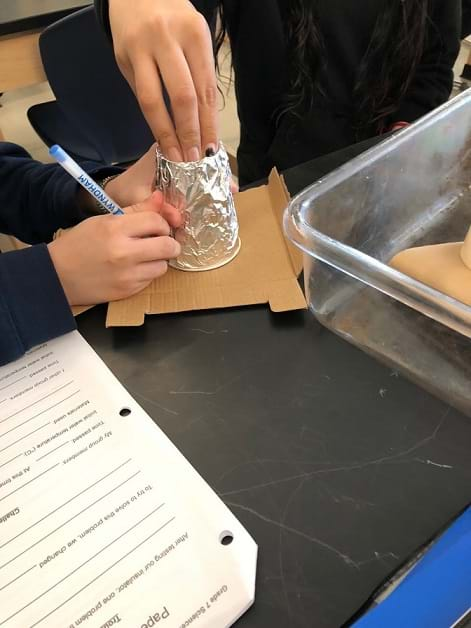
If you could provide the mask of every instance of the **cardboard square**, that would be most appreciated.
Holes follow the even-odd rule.
[[[241,250],[238,256],[230,263],[218,269],[204,272],[184,272],[170,268],[166,275],[153,282],[142,292],[128,299],[109,303],[106,323],[107,327],[142,325],[147,315],[252,305],[268,303],[272,312],[282,312],[306,308],[306,300],[297,279],[302,269],[302,254],[284,236],[282,225],[283,212],[289,201],[289,196],[283,181],[275,170],[271,173],[268,185],[246,191],[234,196],[240,226]]]

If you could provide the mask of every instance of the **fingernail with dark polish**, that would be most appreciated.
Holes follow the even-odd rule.
[[[205,152],[206,157],[211,157],[215,155],[215,150],[213,145],[209,145],[211,146],[208,146]]]

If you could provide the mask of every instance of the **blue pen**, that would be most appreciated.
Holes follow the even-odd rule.
[[[110,213],[114,215],[124,215],[123,211],[106,193],[66,152],[59,145],[55,145],[50,148],[49,153],[82,187]]]

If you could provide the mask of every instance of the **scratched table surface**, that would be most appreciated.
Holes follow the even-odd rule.
[[[351,617],[377,586],[464,508],[471,500],[471,418],[465,417],[321,327],[308,312],[273,315],[264,307],[149,317],[142,328],[104,330],[105,308],[96,308],[79,317],[79,329],[119,379],[243,523],[259,545],[256,603],[236,624],[242,628],[339,627]],[[354,153],[347,151],[330,160],[309,164],[288,173],[287,180],[292,193]]]
[[[41,29],[75,10],[92,4],[92,0],[0,0],[0,35],[4,35],[22,32],[32,30],[37,30]]]

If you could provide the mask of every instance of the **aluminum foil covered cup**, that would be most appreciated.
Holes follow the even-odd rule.
[[[169,261],[172,267],[186,271],[202,271],[214,269],[226,264],[235,258],[240,249],[239,229],[237,216],[230,187],[231,175],[228,156],[221,143],[216,154],[204,158],[196,162],[185,162],[179,163],[170,161],[163,156],[158,148],[156,152],[156,188],[163,192],[165,200],[182,211],[184,218],[184,225],[176,231],[175,236],[182,246],[182,254],[175,260]]]

